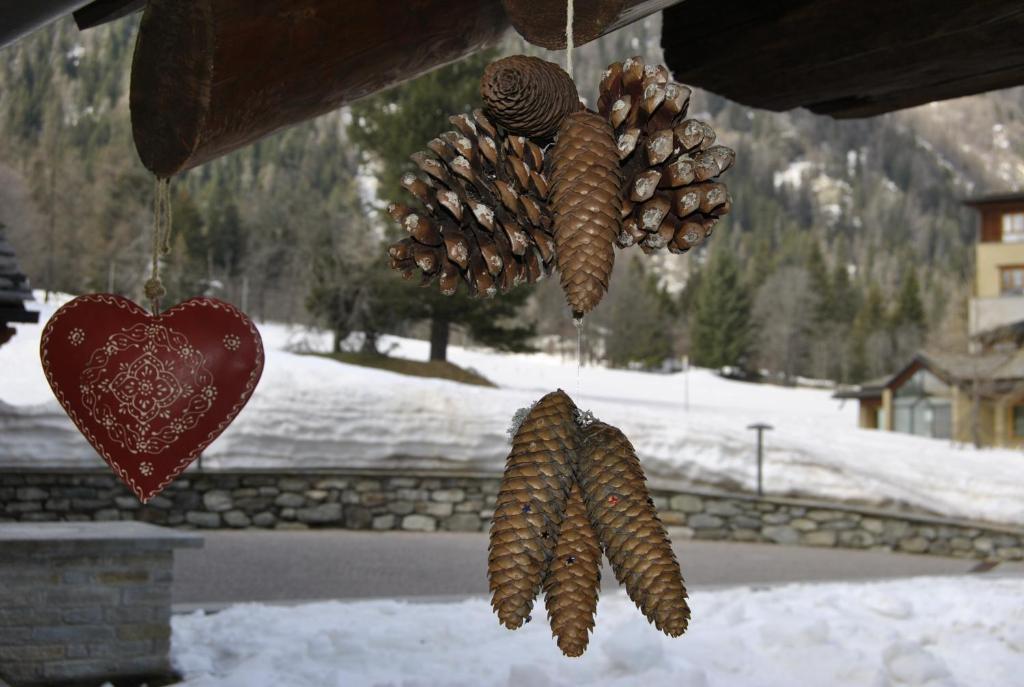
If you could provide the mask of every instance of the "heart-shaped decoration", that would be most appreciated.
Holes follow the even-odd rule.
[[[56,311],[43,330],[40,351],[43,370],[57,399],[86,439],[143,503],[162,490],[195,459],[229,425],[253,393],[263,369],[264,353],[261,337],[250,319],[232,305],[212,298],[191,298],[155,316],[130,300],[109,293],[76,297]]]

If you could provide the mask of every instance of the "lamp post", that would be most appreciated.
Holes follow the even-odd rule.
[[[746,428],[757,431],[757,492],[759,496],[763,496],[763,436],[765,431],[775,429],[767,423],[753,423]]]

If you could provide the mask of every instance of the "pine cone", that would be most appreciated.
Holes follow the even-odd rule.
[[[562,288],[575,317],[579,318],[597,306],[607,290],[614,261],[614,243],[621,230],[621,193],[622,177],[612,129],[607,121],[594,113],[583,111],[565,117],[550,156],[551,205],[555,229],[555,240]]]
[[[571,657],[582,656],[588,644],[590,632],[594,626],[600,583],[601,550],[596,536],[590,525],[578,484],[574,484],[569,496],[557,543],[544,580],[545,602],[553,635],[564,654]]]
[[[416,153],[411,157],[423,174],[407,173],[401,183],[419,202],[418,208],[394,203],[387,210],[410,235],[389,247],[390,265],[408,280],[419,270],[423,286],[438,278],[442,294],[454,295],[460,281],[465,281],[471,294],[490,297],[524,283],[533,283],[552,271],[555,253],[550,214],[547,208],[548,183],[543,172],[544,152],[538,145],[521,136],[510,136],[497,128],[479,108],[472,116],[460,115],[449,118],[458,131],[447,131],[428,143],[429,150]]]
[[[481,80],[480,91],[485,110],[492,120],[515,134],[546,141],[554,137],[564,117],[582,108],[576,87],[570,76],[556,64],[536,57],[516,55],[493,61],[485,70]]]
[[[683,253],[707,238],[720,217],[730,211],[731,199],[724,184],[708,182],[727,170],[735,161],[735,152],[725,146],[715,146],[715,132],[708,124],[686,117],[690,88],[669,80],[669,71],[663,66],[645,65],[641,58],[633,57],[622,63],[614,63],[606,71],[599,87],[598,110],[613,126],[625,178],[622,229],[615,243],[624,248],[637,243],[648,253],[667,247],[672,253]]]
[[[583,429],[577,460],[577,475],[590,521],[596,532],[618,580],[641,611],[657,628],[670,636],[680,636],[686,629],[690,614],[684,582],[667,534],[658,517],[645,484],[645,476],[634,449],[626,437],[617,429],[601,422],[595,422]]]
[[[554,550],[572,482],[572,461],[576,451],[577,431],[574,416],[575,406],[568,396],[560,390],[546,395],[533,407],[516,432],[497,499],[490,534],[488,575],[493,607],[502,623],[511,630],[520,627],[529,614]]]

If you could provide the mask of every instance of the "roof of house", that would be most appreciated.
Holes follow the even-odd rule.
[[[1011,192],[1006,192],[990,194],[964,199],[962,204],[972,207],[980,207],[990,205],[997,205],[1013,203],[1024,203],[1024,192],[1013,191]]]
[[[1024,346],[1024,320],[1020,320],[1015,322],[1010,323],[979,332],[973,335],[974,339],[984,346],[988,347],[999,343],[1008,342],[1020,347]]]
[[[915,361],[921,361],[926,368],[950,383],[967,382],[977,379],[985,381],[1017,380],[1024,379],[1024,351],[1014,351],[1007,353],[959,354],[931,353],[924,352],[917,354],[911,364]],[[898,374],[892,378],[894,382]]]
[[[891,376],[885,376],[869,380],[856,385],[848,386],[839,388],[833,395],[834,398],[845,399],[863,399],[880,397],[885,387]]]
[[[880,397],[885,389],[899,387],[915,368],[925,368],[948,384],[963,385],[977,381],[1002,387],[1024,381],[1024,350],[1015,350],[1009,353],[955,354],[932,352],[918,352],[908,363],[893,374],[867,381],[852,387],[841,388],[832,395],[836,399],[867,399]]]

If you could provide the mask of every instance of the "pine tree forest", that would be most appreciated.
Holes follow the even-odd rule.
[[[1011,89],[862,120],[838,121],[804,111],[760,112],[698,90],[691,100],[690,115],[713,122],[722,143],[737,150],[737,162],[727,178],[734,208],[705,246],[684,256],[621,251],[609,294],[586,322],[586,356],[616,366],[656,369],[685,356],[699,366],[728,367],[789,382],[805,377],[853,383],[887,374],[922,347],[955,352],[966,347],[966,311],[976,219],[960,202],[970,195],[1006,190],[1024,184],[1024,122],[1020,118],[1024,89]],[[205,293],[235,302],[258,319],[317,325],[333,332],[339,350],[353,331],[366,350],[377,350],[380,334],[397,333],[431,339],[433,357],[443,359],[447,343],[473,342],[504,349],[575,353],[576,335],[555,278],[492,301],[443,297],[388,270],[384,249],[397,230],[383,208],[403,193],[398,182],[409,155],[447,127],[447,116],[476,107],[478,75],[493,56],[519,51],[561,60],[510,37],[494,52],[469,58],[305,124],[293,127],[173,180],[173,249],[163,269],[172,300]],[[65,292],[111,291],[138,298],[147,275],[154,181],[138,160],[132,142],[128,106],[129,73],[137,16],[83,33],[66,19],[0,52],[0,217],[35,288]],[[579,49],[573,61],[581,94],[593,105],[600,73],[608,63],[634,53],[658,62],[660,21],[654,16]]]

